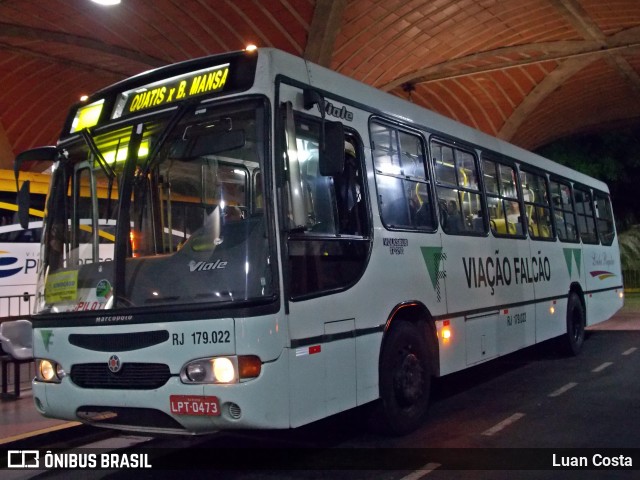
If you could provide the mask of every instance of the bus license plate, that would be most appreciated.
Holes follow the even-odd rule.
[[[214,396],[175,395],[170,395],[170,401],[171,413],[182,415],[207,416],[218,416],[221,414],[220,410],[218,397]]]

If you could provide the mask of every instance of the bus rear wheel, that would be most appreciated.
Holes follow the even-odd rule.
[[[401,322],[392,327],[383,346],[380,361],[380,397],[373,418],[374,428],[388,434],[401,435],[408,433],[419,427],[426,417],[428,407],[431,382],[431,376],[429,360],[429,354],[424,335],[417,326],[408,322]]]
[[[579,354],[582,350],[585,338],[585,334],[586,320],[583,305],[578,294],[572,291],[569,296],[567,308],[567,332],[564,339],[564,343],[565,351],[570,355],[575,356]]]

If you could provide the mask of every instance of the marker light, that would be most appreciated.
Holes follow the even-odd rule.
[[[257,46],[253,44],[250,44],[245,47],[245,51],[250,52],[256,51],[257,50]]]
[[[451,326],[451,321],[449,320],[444,320],[442,324],[442,329],[440,330],[440,334],[443,340],[443,341],[448,342],[452,335],[451,329],[450,324]]]
[[[85,105],[78,108],[69,133],[79,132],[78,131],[95,126],[98,122],[104,103],[104,98],[88,105]]]

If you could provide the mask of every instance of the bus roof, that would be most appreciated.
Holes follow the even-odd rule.
[[[382,91],[321,66],[306,62],[306,71],[295,79],[303,82],[307,81],[314,87],[324,92],[326,96],[389,117],[408,125],[424,130],[455,138],[497,154],[506,156],[515,160],[596,188],[602,191],[609,192],[607,185],[601,181],[505,141],[398,97]],[[291,76],[300,69],[291,68],[290,62],[303,60],[284,52],[272,50],[273,60],[282,63],[274,68],[279,71],[284,71]]]

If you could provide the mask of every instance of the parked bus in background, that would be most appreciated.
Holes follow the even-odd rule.
[[[574,355],[582,348],[586,326],[606,320],[621,307],[623,286],[611,204],[606,184],[307,61],[273,49],[259,49],[197,59],[143,73],[100,91],[72,108],[57,146],[18,155],[17,163],[42,158],[55,161],[48,198],[33,321],[37,377],[32,384],[35,406],[43,415],[121,429],[163,433],[203,433],[223,429],[296,427],[360,405],[369,405],[376,424],[397,435],[416,429],[427,413],[431,380],[557,336]]]
[[[50,181],[50,175],[46,174],[30,172],[21,172],[20,177],[20,183],[28,179],[31,185],[31,208],[29,214],[29,223],[26,229],[22,228],[18,220],[18,208],[16,200],[17,192],[14,172],[9,170],[0,170],[0,318],[19,317],[27,316],[31,313],[37,278],[37,268],[39,260],[42,223],[44,204]]]

